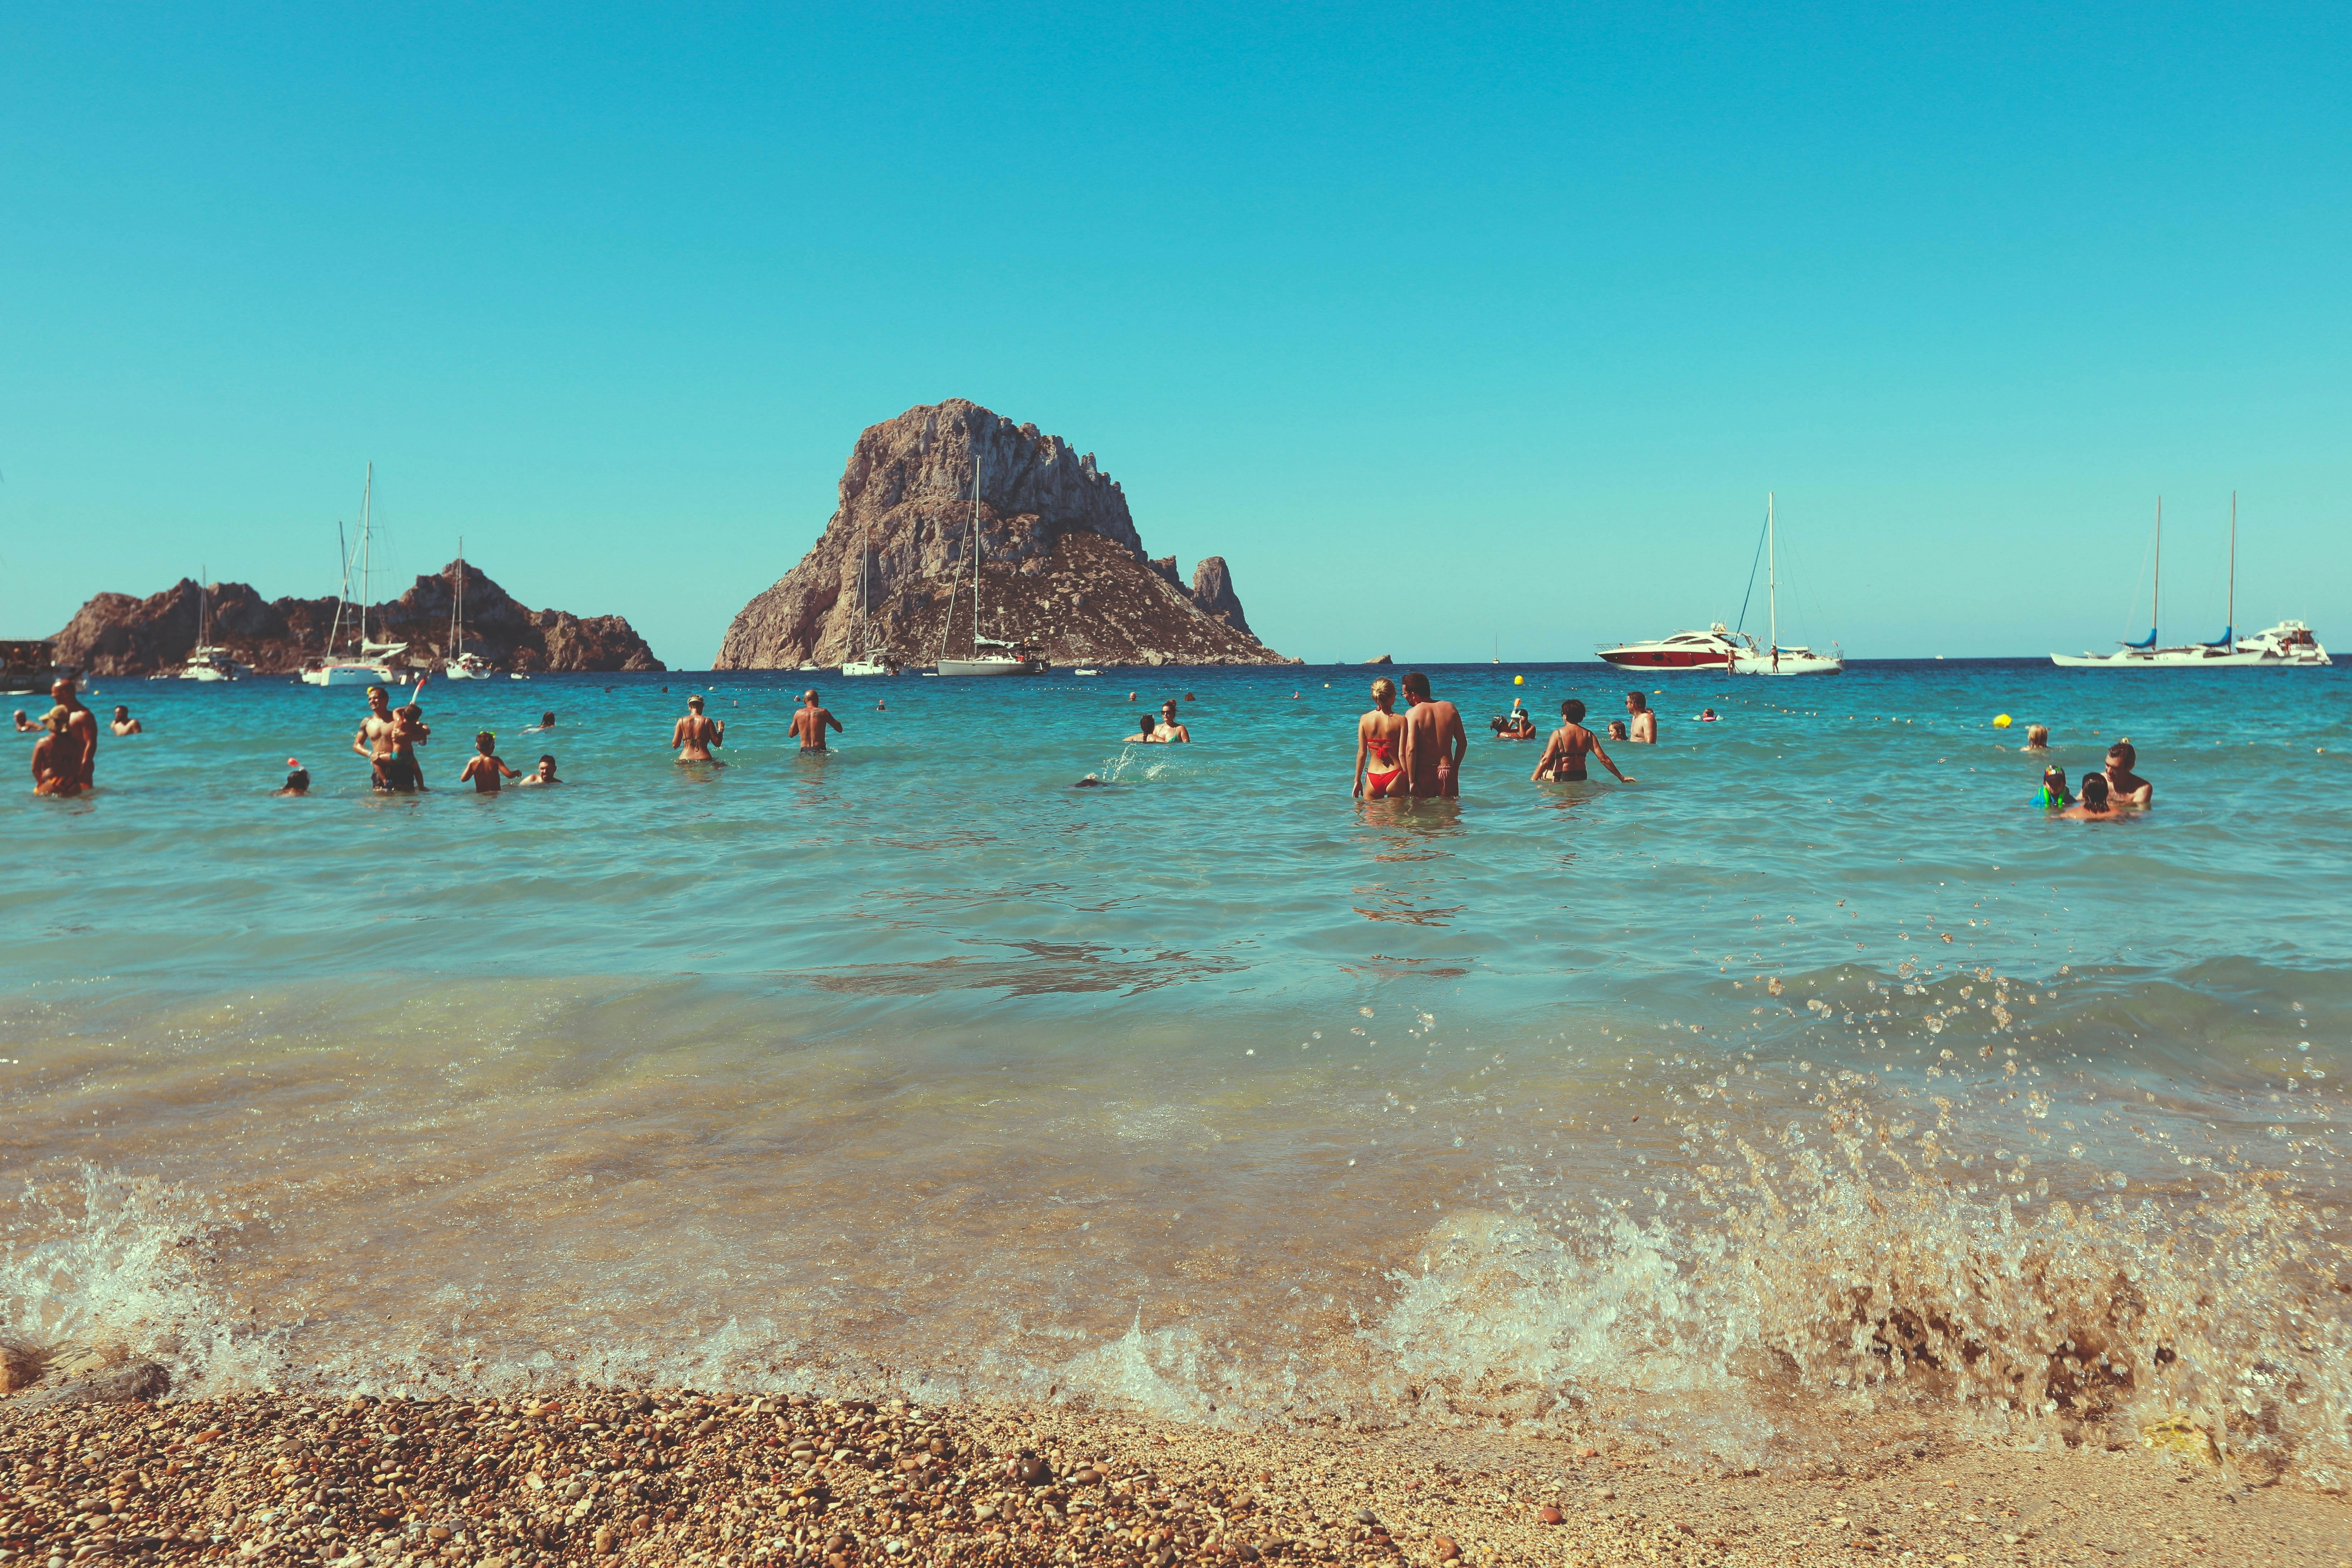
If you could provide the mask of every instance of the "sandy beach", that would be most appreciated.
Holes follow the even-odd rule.
[[[252,1397],[37,1408],[0,1405],[0,1541],[11,1563],[209,1560],[337,1564],[719,1563],[1166,1564],[1239,1562],[1759,1564],[1832,1563],[2344,1564],[2352,1559],[2352,1513],[2340,1500],[2251,1483],[2207,1462],[2138,1450],[2006,1451],[1888,1441],[1882,1459],[1843,1474],[1703,1474],[1639,1449],[1427,1428],[1362,1434],[1327,1427],[1236,1432],[1150,1425],[1069,1407],[931,1409],[892,1399],[719,1395],[671,1391],[568,1393],[518,1402]]]

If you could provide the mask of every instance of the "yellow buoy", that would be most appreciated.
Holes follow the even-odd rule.
[[[1514,678],[1514,685],[1524,685],[1524,675],[1517,675]]]
[[[2007,713],[2000,713],[1993,721],[1994,727],[2005,729],[2011,727],[2012,722],[2011,716]]]

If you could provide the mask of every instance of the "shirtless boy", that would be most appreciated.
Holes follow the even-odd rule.
[[[723,745],[724,722],[705,717],[704,698],[698,694],[689,697],[688,704],[690,712],[676,721],[670,748],[679,751],[678,763],[712,762],[710,748]]]
[[[1433,700],[1426,676],[1417,671],[1403,676],[1401,687],[1409,703],[1403,755],[1404,771],[1412,796],[1418,798],[1457,798],[1459,769],[1466,753],[1466,736],[1458,710],[1449,701]]]
[[[556,759],[551,754],[542,754],[533,773],[524,777],[517,787],[528,787],[561,784],[564,783],[556,774]]]
[[[2119,742],[2108,749],[2104,771],[2109,795],[2117,806],[2148,807],[2152,800],[2152,784],[2136,773],[2136,749],[2129,742]]]
[[[473,782],[478,793],[499,793],[501,787],[501,778],[514,778],[521,776],[495,755],[495,734],[486,731],[477,734],[478,755],[468,759],[461,773],[458,783]]]
[[[803,753],[826,752],[826,729],[841,733],[844,726],[820,703],[817,690],[811,689],[801,695],[802,708],[795,712],[790,726],[791,732],[800,740]]]
[[[1657,743],[1656,715],[1648,707],[1645,695],[1639,691],[1627,692],[1625,702],[1630,726],[1628,735],[1629,743]]]
[[[143,728],[140,721],[131,717],[126,705],[116,705],[110,726],[113,733],[119,736],[143,733]]]
[[[1153,730],[1153,739],[1162,743],[1189,743],[1189,728],[1178,721],[1178,705],[1172,699],[1162,703],[1159,720]]]
[[[1587,779],[1586,755],[1596,759],[1622,783],[1629,784],[1636,781],[1622,773],[1600,745],[1598,739],[1580,724],[1587,706],[1572,697],[1561,702],[1562,725],[1551,734],[1544,753],[1531,779],[1535,782],[1580,782]]]
[[[1374,708],[1360,717],[1351,794],[1374,800],[1405,793],[1402,784],[1402,760],[1401,754],[1406,730],[1406,719],[1393,711],[1397,688],[1388,678],[1379,678],[1370,686]]]

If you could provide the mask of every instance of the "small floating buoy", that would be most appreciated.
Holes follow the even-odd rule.
[[[1994,727],[2005,729],[2011,726],[2012,720],[2011,715],[2005,712],[1996,716],[1993,721]]]
[[[1517,686],[1524,686],[1524,675],[1515,675],[1513,683]]]

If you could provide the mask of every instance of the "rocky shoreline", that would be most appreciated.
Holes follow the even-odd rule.
[[[2248,1485],[2212,1467],[2134,1452],[1992,1450],[1896,1437],[1835,1473],[1725,1476],[1676,1466],[1639,1448],[1439,1428],[1363,1434],[1322,1426],[1213,1432],[1066,1406],[930,1408],[891,1398],[569,1390],[505,1398],[310,1397],[269,1394],[171,1402],[64,1403],[52,1389],[42,1405],[0,1400],[0,1553],[9,1564],[213,1560],[338,1565],[608,1563],[874,1564],[1476,1563],[2264,1563],[2342,1566],[2352,1519],[2341,1500]]]

